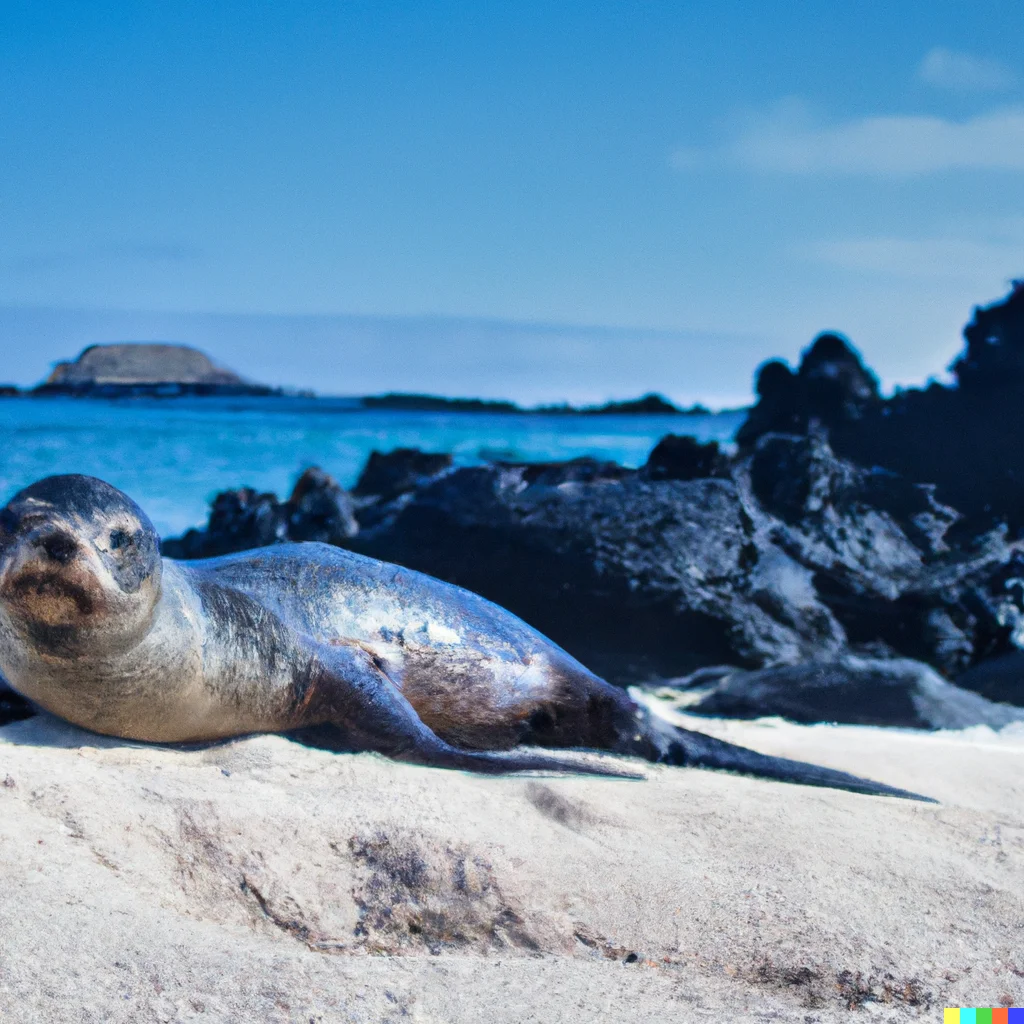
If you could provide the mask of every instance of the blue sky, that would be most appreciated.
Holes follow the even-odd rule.
[[[1024,65],[1020,5],[1008,2],[664,3],[653,0],[512,2],[124,3],[2,0],[0,18],[0,377],[29,383],[89,341],[170,337],[202,345],[224,362],[262,379],[342,393],[399,388],[541,400],[619,397],[650,389],[727,404],[747,397],[755,365],[774,353],[793,358],[822,328],[845,331],[890,386],[939,374],[960,346],[959,332],[974,304],[995,300],[1024,269]]]

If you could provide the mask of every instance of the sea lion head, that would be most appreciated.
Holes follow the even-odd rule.
[[[99,479],[80,475],[64,475],[47,477],[17,493],[0,512],[0,611],[14,631],[43,653],[60,656],[88,653],[103,657],[136,644],[149,627],[160,594],[161,564],[158,535],[145,513],[121,491]]]

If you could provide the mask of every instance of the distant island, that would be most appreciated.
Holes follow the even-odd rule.
[[[388,393],[380,395],[360,397],[360,401],[364,408],[404,411],[440,411],[463,412],[513,413],[525,411],[512,401],[465,398],[451,398],[423,394],[403,393]]]
[[[449,398],[432,395],[408,393],[388,393],[383,395],[362,397],[361,401],[365,408],[416,411],[456,412],[487,412],[491,413],[604,415],[635,414],[709,415],[711,410],[700,404],[685,409],[677,406],[660,394],[650,393],[637,399],[624,401],[612,401],[599,405],[577,406],[564,404],[523,407],[511,401],[464,398]]]
[[[33,389],[33,394],[109,397],[202,395],[231,396],[241,395],[258,396],[278,393],[276,389],[248,381],[232,371],[218,366],[204,353],[189,346],[170,343],[117,343],[90,345],[75,360],[58,362],[46,381]]]
[[[13,385],[0,384],[0,397],[64,396],[106,398],[209,396],[214,397],[276,397],[289,396],[315,400],[317,396],[312,391],[296,391],[254,383],[215,363],[205,353],[193,347],[178,343],[122,342],[87,346],[76,359],[58,362],[45,381],[35,387],[23,390]],[[542,415],[650,415],[705,416],[712,411],[700,403],[683,409],[662,395],[652,392],[635,399],[580,406],[563,403],[526,407],[509,400],[449,397],[417,393],[392,392],[349,399],[354,408],[400,411]]]
[[[534,411],[546,413],[578,413],[587,415],[626,414],[668,414],[694,416],[711,415],[711,410],[700,403],[687,408],[677,406],[660,394],[649,393],[637,399],[618,401],[610,401],[603,404],[578,407],[567,405],[552,405],[539,407]]]

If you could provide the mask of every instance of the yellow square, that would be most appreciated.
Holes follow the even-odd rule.
[[[960,1008],[952,1008],[946,1007],[944,1010],[943,1024],[960,1024]]]

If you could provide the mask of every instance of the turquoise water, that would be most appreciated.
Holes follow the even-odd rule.
[[[670,432],[691,434],[701,440],[730,441],[744,415],[737,411],[695,417],[665,416],[606,416],[437,413],[366,410],[345,399],[191,399],[119,401],[17,398],[0,400],[0,501],[4,502],[18,489],[48,474],[74,472],[102,477],[130,494],[148,513],[163,536],[205,522],[209,501],[218,490],[245,485],[286,495],[302,469],[317,464],[351,487],[371,450],[407,447],[452,452],[458,464],[473,464],[490,459],[553,460],[589,455],[633,466],[641,465],[658,439]]]

